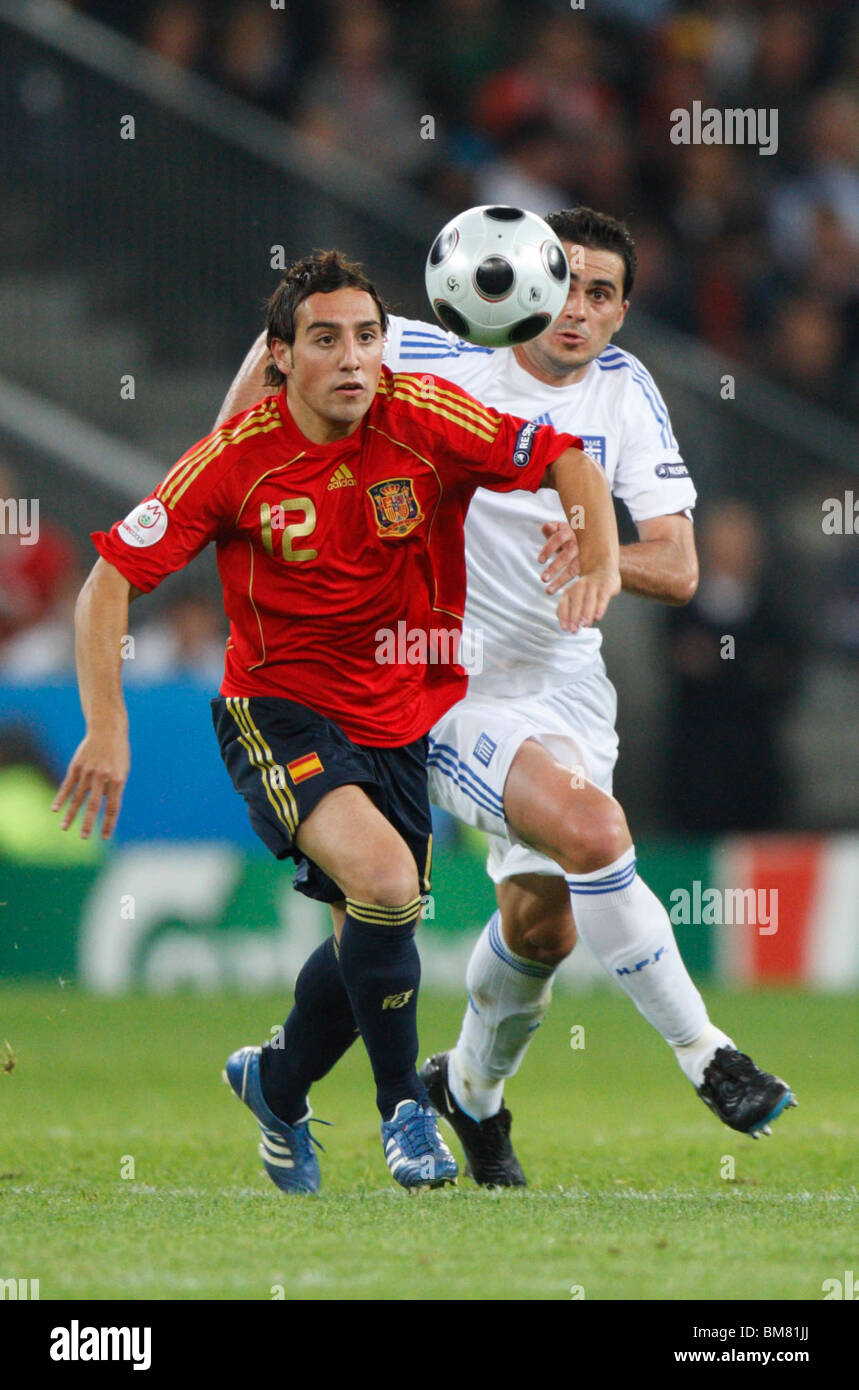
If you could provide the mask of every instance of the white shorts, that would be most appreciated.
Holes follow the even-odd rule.
[[[429,733],[429,799],[458,819],[487,833],[489,844],[487,872],[495,883],[521,873],[564,874],[558,864],[521,841],[506,823],[503,806],[504,785],[514,757],[524,741],[533,738],[542,744],[564,767],[583,769],[585,777],[610,795],[619,743],[615,728],[617,694],[603,668],[545,694],[505,698],[470,693],[448,711]]]

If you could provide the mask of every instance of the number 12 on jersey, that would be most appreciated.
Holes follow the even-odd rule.
[[[274,555],[273,530],[280,533],[281,550],[283,561],[292,562],[308,561],[317,558],[318,550],[310,548],[294,549],[294,541],[311,534],[316,526],[316,508],[312,498],[304,496],[285,499],[272,507],[265,502],[260,505],[260,518],[263,546],[269,555]],[[285,526],[285,515],[287,513],[302,513],[302,520]]]

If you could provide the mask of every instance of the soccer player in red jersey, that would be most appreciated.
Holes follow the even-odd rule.
[[[465,691],[466,675],[457,661],[393,663],[379,656],[380,633],[399,628],[433,637],[440,627],[459,633],[465,597],[463,518],[478,485],[504,491],[555,485],[568,514],[580,508],[581,579],[561,596],[558,621],[571,632],[600,619],[619,586],[617,536],[610,494],[602,472],[581,450],[581,440],[485,407],[441,378],[392,372],[381,365],[387,311],[372,283],[334,251],[294,264],[271,298],[266,319],[273,387],[281,389],[231,419],[184,454],[157,489],[109,532],[92,536],[100,555],[79,597],[76,618],[79,685],[87,730],[54,801],[67,829],[86,802],[80,833],[88,837],[104,801],[103,838],[113,834],[130,760],[119,651],[131,598],[150,590],[214,541],[230,629],[221,694],[211,704],[222,756],[258,834],[277,857],[297,860],[296,888],[332,906],[336,933],[312,953],[296,980],[295,1004],[274,1046],[240,1049],[228,1059],[225,1077],[259,1121],[263,1166],[284,1192],[316,1192],[320,1176],[309,1130],[308,1090],[361,1034],[373,1067],[386,1161],[403,1187],[437,1185],[457,1175],[416,1070],[419,959],[413,935],[430,879],[431,829],[426,780],[426,732]]]

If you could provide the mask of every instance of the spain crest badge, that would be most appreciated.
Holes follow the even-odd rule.
[[[414,488],[413,480],[409,478],[394,478],[378,483],[367,489],[375,510],[378,534],[382,536],[406,536],[424,519]]]

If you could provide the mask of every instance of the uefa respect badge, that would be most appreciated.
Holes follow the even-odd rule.
[[[119,525],[118,534],[127,545],[137,548],[147,547],[157,542],[165,534],[167,527],[167,513],[165,507],[158,499],[150,498],[134,508]]]

